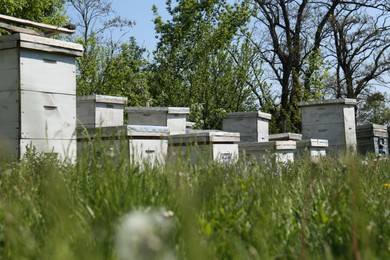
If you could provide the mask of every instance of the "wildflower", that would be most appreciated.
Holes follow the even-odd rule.
[[[390,183],[385,183],[383,186],[387,188],[390,188]]]
[[[115,247],[118,259],[175,259],[171,249],[164,243],[171,232],[173,224],[170,218],[175,214],[172,211],[158,210],[156,211],[134,211],[128,214],[123,217],[117,231]]]

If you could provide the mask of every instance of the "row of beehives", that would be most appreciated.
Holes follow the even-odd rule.
[[[119,152],[120,147],[125,146],[131,159],[139,162],[145,160],[163,162],[168,154],[189,158],[192,162],[196,162],[200,159],[213,159],[221,162],[234,161],[240,154],[244,154],[248,157],[260,160],[270,152],[281,162],[293,161],[295,156],[308,152],[313,159],[323,156],[328,152],[345,152],[358,150],[364,153],[371,151],[381,154],[388,154],[388,137],[386,127],[373,124],[355,127],[355,109],[356,101],[350,99],[310,102],[301,104],[302,116],[302,134],[286,133],[269,135],[269,122],[271,115],[260,111],[229,113],[223,120],[223,131],[213,130],[192,130],[186,119],[190,109],[177,107],[124,107],[127,102],[127,98],[97,95],[77,97],[77,110],[78,126],[81,130],[78,135],[79,152],[83,150],[83,145],[88,145],[90,140],[98,137],[109,146],[108,152]],[[124,120],[124,110],[128,114],[126,126]]]
[[[355,119],[344,118],[348,111],[353,106],[344,100],[335,102],[321,102],[320,110],[313,108],[313,104],[306,103],[302,107],[303,114],[310,114],[310,120],[320,127],[316,131],[309,121],[304,122],[302,126],[309,125],[309,131],[302,131],[307,136],[302,141],[302,135],[289,133],[270,135],[268,125],[272,115],[258,111],[230,113],[223,119],[223,131],[213,130],[192,130],[186,120],[189,109],[177,107],[124,107],[127,102],[126,98],[98,95],[77,97],[78,139],[78,150],[81,152],[89,149],[82,149],[91,145],[91,140],[97,138],[104,143],[106,143],[105,150],[110,153],[124,152],[121,148],[125,147],[131,159],[138,162],[145,160],[163,162],[168,154],[189,158],[192,162],[207,158],[223,162],[236,160],[240,153],[259,161],[271,151],[278,162],[294,161],[294,156],[302,154],[306,150],[314,159],[324,155],[328,149],[328,139],[314,138],[321,134],[332,140],[334,149],[345,149],[356,146],[354,139],[345,134],[352,129],[344,127],[346,121]],[[342,114],[341,119],[334,115],[335,123],[323,114],[319,115],[318,110],[327,114]],[[316,117],[326,121],[325,125],[316,122]],[[125,125],[124,112],[128,114],[127,121],[128,125]],[[334,105],[338,106],[339,112],[335,111]],[[309,108],[309,112],[304,108]],[[329,128],[325,132],[325,127]]]
[[[83,49],[81,45],[22,33],[0,37],[0,149],[21,159],[27,151],[27,147],[35,147],[37,152],[55,156],[62,160],[67,159],[76,160],[77,141],[74,133],[76,126],[76,73],[75,58],[82,56]],[[185,130],[185,118],[188,113],[188,108],[128,108],[127,112],[129,116],[127,124],[136,125],[132,127],[124,126],[123,115],[124,99],[104,96],[78,97],[77,119],[85,125],[86,133],[78,136],[79,144],[96,134],[96,127],[108,126],[118,118],[119,122],[112,125],[125,137],[146,146],[149,142],[153,143],[162,136],[170,136],[166,144],[172,150],[187,151],[202,140],[203,147],[219,147],[233,143],[237,148],[238,132],[240,135],[239,150],[258,154],[267,149],[282,151],[281,147],[290,145],[284,139],[275,143],[268,135],[268,122],[271,116],[262,112],[228,114],[224,121],[223,131],[205,131]],[[388,155],[388,135],[385,127],[375,125],[355,128],[355,100],[343,99],[312,102],[301,104],[302,114],[302,139],[307,141],[298,142],[298,146],[307,142],[313,147],[311,139],[319,139],[328,140],[328,151],[360,150],[364,152],[369,150]],[[221,160],[229,160],[237,153],[220,150],[214,149]],[[101,134],[106,139],[113,139],[113,129],[105,128]],[[151,147],[144,151],[150,157],[155,152]],[[279,155],[288,158],[288,152]]]

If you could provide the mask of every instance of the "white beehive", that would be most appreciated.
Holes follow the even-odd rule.
[[[130,158],[130,163],[138,165],[148,164],[152,165],[159,164],[164,164],[168,150],[168,143],[169,129],[165,127],[147,126],[133,125],[128,125],[126,126],[93,128],[80,129],[77,137],[78,147],[78,154],[83,155],[88,154],[92,145],[96,145],[102,149],[99,153],[104,153],[117,159],[120,156],[126,156]],[[94,139],[97,143],[92,142]]]
[[[128,113],[128,123],[134,125],[140,125],[163,126],[168,126],[171,135],[180,134],[184,134],[186,131],[186,118],[189,113],[189,108],[183,107],[128,107],[124,110]]]
[[[267,160],[270,158],[275,159],[276,162],[281,163],[294,162],[294,155],[296,151],[296,141],[290,141],[276,141],[260,142],[256,142],[240,143],[239,148],[240,154],[243,154],[246,158],[250,160],[263,161]]]
[[[356,99],[337,99],[335,100],[328,100],[307,102],[299,104],[302,116],[302,135],[303,139],[324,139],[329,141],[329,151],[334,152],[355,152],[357,143],[356,135],[355,116]]]
[[[27,34],[18,33],[12,35],[0,37],[0,138],[7,141],[11,153],[20,158],[25,154],[26,146],[34,146],[37,152],[54,155],[61,159],[69,159],[73,162],[76,156],[75,128],[76,124],[76,71],[75,58],[82,55],[83,49],[81,45]]]
[[[240,141],[240,137],[239,133],[235,133],[213,130],[192,130],[184,134],[171,136],[169,140],[169,154],[171,158],[189,159],[193,164],[201,162],[208,162],[212,160],[223,163],[228,163],[235,162],[238,158],[238,142]]]
[[[77,125],[79,127],[84,127],[88,128],[93,127],[120,126],[124,126],[124,108],[127,103],[127,97],[121,97],[102,95],[98,95],[94,95],[86,96],[78,96],[76,101]]]
[[[310,158],[314,161],[316,161],[320,158],[326,156],[326,151],[328,148],[328,140],[320,139],[307,139],[309,140],[298,141],[297,144],[297,155],[300,157],[306,155],[304,154],[309,154]]]
[[[271,118],[270,114],[257,111],[254,112],[241,112],[227,113],[226,117],[222,120],[222,130],[230,132],[236,132],[240,133],[240,142],[267,142],[269,134],[269,122]]]

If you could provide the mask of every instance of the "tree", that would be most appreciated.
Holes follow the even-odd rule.
[[[280,94],[280,112],[276,120],[282,123],[279,131],[299,131],[300,127],[300,118],[297,103],[305,100],[304,89],[309,93],[311,84],[310,80],[314,71],[308,70],[305,71],[304,62],[313,53],[319,53],[319,48],[324,35],[324,31],[327,21],[340,1],[336,0],[330,1],[311,1],[307,0],[297,1],[270,1],[256,0],[256,9],[255,22],[258,26],[257,39],[251,40],[256,46],[262,60],[267,63],[273,76],[273,80],[278,83],[281,89]]]
[[[387,95],[380,92],[375,92],[370,94],[366,97],[364,102],[359,102],[359,107],[357,120],[358,124],[366,124],[371,123],[385,125],[385,124],[390,125],[390,109],[389,105],[388,105],[390,101]]]
[[[209,129],[220,127],[221,117],[226,112],[253,109],[253,103],[251,91],[246,82],[247,75],[244,66],[237,66],[237,57],[232,57],[231,52],[237,53],[241,45],[239,43],[233,44],[238,29],[245,25],[249,18],[249,11],[245,5],[236,3],[232,6],[225,1],[211,0],[198,1],[194,0],[177,0],[173,8],[172,1],[167,0],[167,10],[173,19],[164,23],[154,8],[156,16],[155,27],[159,40],[154,56],[155,61],[152,66],[151,94],[156,101],[156,105],[165,106],[189,106],[191,110],[190,119],[196,122],[198,127]]]
[[[134,37],[131,37],[128,43],[122,43],[116,54],[111,57],[106,66],[106,70],[102,74],[102,82],[100,82],[99,90],[102,94],[123,96],[128,97],[130,107],[131,106],[146,106],[152,102],[148,90],[147,81],[149,77],[148,66],[148,61],[143,56],[146,50],[138,45]]]
[[[11,0],[2,0],[0,7],[0,13],[3,14],[42,23],[53,25],[62,26],[68,24],[67,20],[66,22],[67,17],[64,10],[65,4],[65,0],[21,0],[17,1]]]
[[[133,26],[134,22],[129,19],[125,19],[118,15],[112,7],[112,0],[67,0],[70,6],[75,10],[77,18],[76,25],[81,28],[80,32],[80,36],[85,44],[86,52],[88,52],[88,42],[91,37],[94,36],[99,39],[99,42],[107,39],[104,35],[108,30],[112,34],[114,30],[121,29],[125,29],[125,35],[129,28]],[[112,35],[108,38],[113,39]]]
[[[330,21],[332,32],[332,36],[331,41],[333,41],[332,48],[327,48],[329,52],[335,59],[335,80],[332,85],[336,97],[358,98],[365,90],[371,87],[370,82],[389,83],[382,77],[390,71],[390,24],[386,21],[390,18],[388,10],[384,10],[381,5],[362,6],[344,5],[339,6],[334,12]]]
[[[312,88],[318,83],[318,71],[321,66],[314,70],[312,65],[307,65],[308,60],[314,61],[319,58],[323,60],[328,59],[328,53],[322,44],[332,36],[330,22],[338,11],[346,8],[358,10],[365,8],[383,9],[389,4],[385,1],[375,0],[342,1],[338,0],[305,0],[297,1],[267,0],[255,0],[254,7],[257,11],[253,21],[257,29],[256,34],[252,34],[251,40],[269,69],[264,70],[271,76],[275,87],[280,87],[280,112],[277,119],[281,124],[280,131],[300,131],[300,115],[297,104],[310,98],[307,94],[312,92]],[[334,45],[327,42],[329,48],[334,50]],[[324,84],[326,78],[324,74],[322,78]],[[369,64],[363,63],[362,67]],[[317,55],[324,55],[322,58]]]
[[[77,94],[82,95],[98,94],[117,95],[128,97],[130,105],[145,105],[150,103],[147,85],[147,81],[148,73],[146,72],[147,62],[144,56],[146,50],[138,45],[133,37],[130,37],[128,42],[123,42],[122,40],[134,23],[132,20],[121,17],[113,10],[110,0],[68,0],[70,7],[74,9],[77,17],[75,22],[80,30],[75,40],[84,46],[84,56],[78,59]],[[114,33],[119,31],[123,34],[116,40]]]
[[[120,18],[112,8],[110,0],[68,0],[68,4],[76,12],[76,20],[74,23],[79,27],[77,38],[73,39],[84,46],[84,56],[78,59],[77,95],[86,95],[95,93],[102,94],[100,90],[100,84],[103,80],[103,74],[106,70],[110,60],[120,44],[114,41],[112,37],[108,37],[104,34],[108,31],[111,32],[116,29],[133,25],[132,21]]]

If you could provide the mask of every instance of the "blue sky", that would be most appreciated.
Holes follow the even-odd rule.
[[[166,20],[168,17],[166,10],[166,0],[113,0],[112,5],[113,9],[117,12],[124,18],[130,19],[135,21],[136,25],[130,29],[130,36],[134,36],[139,44],[144,47],[151,51],[153,50],[157,42],[155,37],[152,7],[154,3],[158,8],[160,16],[161,14]]]

